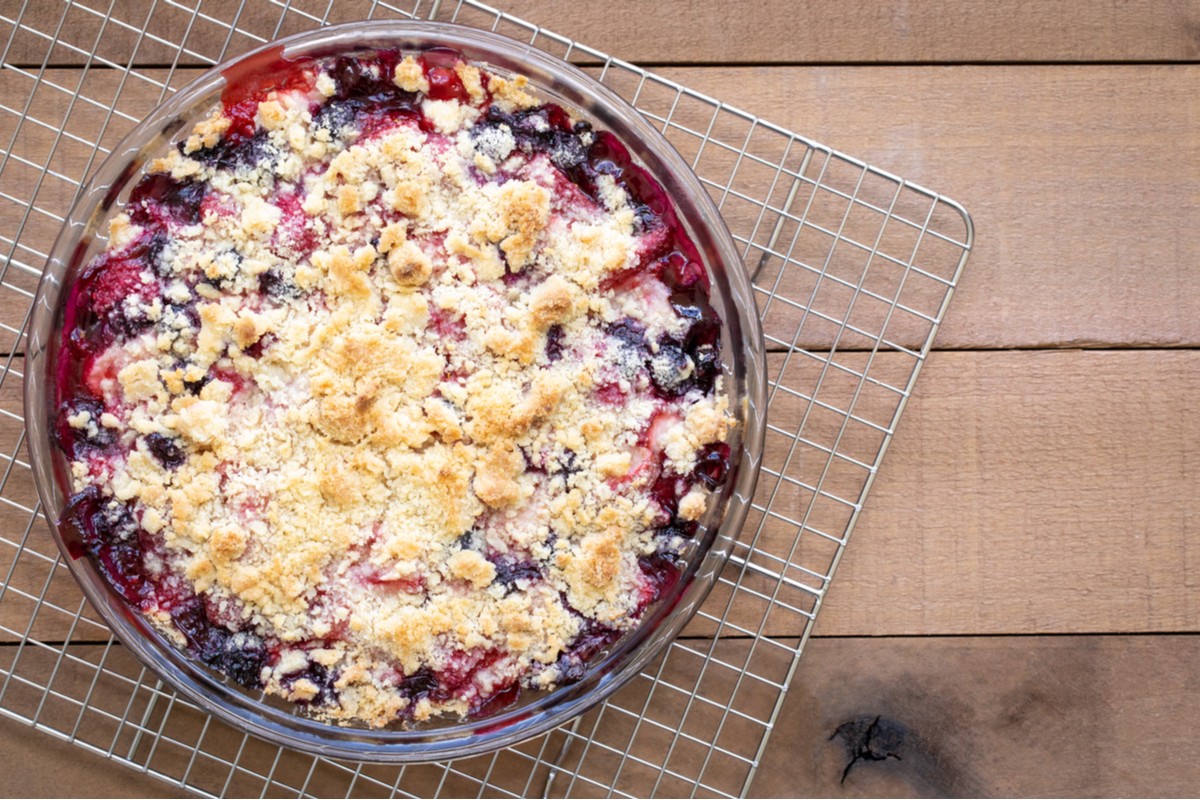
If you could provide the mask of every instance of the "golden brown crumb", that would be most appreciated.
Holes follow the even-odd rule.
[[[394,80],[397,86],[406,92],[428,92],[429,86],[421,67],[411,56],[406,56],[396,67],[394,71]]]
[[[401,286],[412,287],[419,286],[427,282],[432,272],[432,262],[413,242],[405,242],[399,246],[390,249],[387,256],[388,267],[393,277]]]
[[[410,699],[396,689],[398,677],[476,653],[492,653],[487,679],[549,688],[562,678],[557,663],[589,619],[621,631],[635,624],[644,582],[637,558],[655,551],[663,511],[648,494],[660,468],[688,475],[704,445],[726,438],[731,422],[722,392],[681,398],[669,414],[650,388],[642,355],[628,353],[606,330],[629,315],[645,326],[648,343],[684,334],[667,295],[623,295],[601,288],[613,273],[636,265],[641,246],[630,199],[611,177],[598,178],[596,204],[565,192],[549,157],[520,150],[509,130],[481,143],[470,129],[489,93],[502,111],[537,106],[524,78],[499,79],[462,62],[454,68],[470,102],[422,100],[425,127],[406,121],[367,134],[315,124],[311,106],[337,94],[337,83],[321,70],[309,95],[275,93],[259,103],[256,118],[274,158],[260,166],[216,167],[196,152],[219,144],[232,123],[218,111],[196,125],[183,148],[155,161],[151,169],[209,185],[200,224],[178,227],[151,276],[161,295],[135,309],[156,326],[98,359],[118,408],[71,414],[68,424],[93,435],[102,428],[135,444],[101,476],[72,464],[76,489],[91,484],[137,507],[143,529],[162,539],[166,563],[214,603],[280,645],[278,660],[263,666],[264,688],[337,722],[362,721],[374,726],[469,712],[467,700]],[[429,91],[421,64],[407,56],[390,77],[403,91]],[[109,225],[110,247],[129,246],[145,233],[122,214]],[[710,495],[697,486],[677,502],[680,519],[702,519]],[[152,433],[179,450],[181,463],[166,464],[149,446]],[[305,674],[311,663],[329,670],[337,701]],[[652,452],[645,425],[660,413]],[[177,636],[166,614],[159,623]]]

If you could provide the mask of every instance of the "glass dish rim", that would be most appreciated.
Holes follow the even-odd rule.
[[[154,109],[119,143],[78,193],[48,258],[35,298],[29,331],[24,392],[26,431],[36,488],[55,541],[74,579],[120,641],[149,669],[197,705],[243,731],[316,755],[386,762],[428,761],[477,755],[524,741],[586,712],[637,675],[646,664],[664,650],[694,614],[722,571],[750,505],[761,461],[766,411],[765,350],[752,287],[732,238],[712,198],[677,151],[645,117],[614,92],[575,67],[531,45],[495,33],[452,23],[417,21],[369,21],[322,27],[270,42],[213,67]],[[536,696],[535,700],[492,715],[437,726],[402,730],[341,727],[288,712],[289,703],[276,707],[212,674],[184,651],[174,647],[112,591],[87,557],[73,559],[57,523],[66,499],[54,471],[47,402],[67,275],[78,268],[100,222],[107,219],[119,196],[141,174],[145,153],[154,153],[186,124],[186,112],[266,55],[325,55],[371,49],[422,49],[434,46],[452,46],[471,61],[526,75],[542,100],[561,103],[614,132],[658,182],[668,186],[676,211],[693,239],[711,239],[705,264],[721,304],[723,345],[726,349],[726,391],[738,421],[738,446],[725,487],[707,515],[705,539],[671,597],[652,606],[644,621],[590,667],[583,680]]]

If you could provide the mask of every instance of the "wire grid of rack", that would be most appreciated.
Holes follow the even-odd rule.
[[[247,4],[244,0],[111,0],[26,2],[0,14],[0,255],[0,338],[4,361],[0,390],[0,713],[198,794],[247,796],[690,795],[736,796],[746,794],[827,588],[969,254],[973,228],[964,210],[953,201],[673,82],[480,3],[289,0]],[[500,753],[448,763],[396,767],[340,762],[299,754],[236,732],[177,697],[124,651],[86,604],[58,555],[38,506],[26,454],[20,396],[25,324],[46,253],[81,182],[140,117],[205,67],[268,40],[323,24],[378,17],[439,19],[492,29],[584,66],[653,121],[690,162],[721,208],[752,275],[768,346],[769,432],[754,505],[726,570],[696,618],[665,654],[612,699],[565,727]]]

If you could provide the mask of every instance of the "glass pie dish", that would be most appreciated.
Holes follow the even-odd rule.
[[[60,550],[87,597],[126,646],[168,683],[205,710],[255,735],[303,750],[329,756],[378,761],[425,761],[467,756],[510,745],[555,727],[590,708],[637,674],[683,628],[715,582],[744,519],[756,479],[765,425],[764,354],[752,291],[731,238],[707,192],[666,140],[630,106],[581,72],[537,50],[493,34],[439,23],[361,23],[324,28],[269,45],[211,70],[153,112],[122,141],[80,194],[52,251],[36,297],[30,331],[25,392],[27,434],[38,492]],[[334,725],[305,712],[305,705],[241,685],[255,683],[235,669],[214,669],[133,608],[112,579],[113,569],[84,554],[76,520],[84,492],[73,486],[73,463],[63,447],[61,387],[77,353],[63,336],[74,332],[73,290],[92,278],[91,266],[120,233],[108,225],[126,209],[148,208],[146,195],[172,191],[175,184],[145,185],[154,163],[182,147],[223,99],[228,114],[231,95],[246,97],[246,87],[279,80],[272,75],[304,61],[376,53],[453,53],[501,78],[525,77],[536,100],[569,110],[576,131],[610,132],[630,155],[627,164],[614,155],[600,169],[651,177],[646,191],[671,198],[656,211],[678,225],[703,266],[708,289],[705,298],[719,322],[719,376],[731,420],[721,472],[672,564],[679,574],[664,584],[634,626],[589,652],[567,680],[551,680],[543,691],[526,690],[460,718],[405,719],[380,727],[352,722]],[[180,460],[179,447],[160,437],[149,446],[160,463]],[[86,430],[89,415],[72,406],[71,425]],[[507,582],[519,581],[520,566],[508,564]],[[189,150],[205,149],[224,159],[218,146],[206,142]],[[260,285],[270,294],[279,282],[274,278]],[[240,671],[257,674],[261,660]],[[506,248],[507,263],[518,257]]]

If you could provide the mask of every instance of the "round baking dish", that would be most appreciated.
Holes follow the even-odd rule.
[[[733,241],[709,195],[681,157],[655,128],[618,96],[577,69],[526,44],[462,26],[420,22],[372,22],[334,26],[283,39],[212,69],[155,110],[119,144],[79,195],[52,250],[34,302],[24,394],[27,435],[34,474],[43,509],[64,559],[87,597],[122,642],[147,666],[199,707],[250,733],[291,747],[331,757],[394,762],[428,761],[470,756],[507,746],[551,729],[586,711],[635,676],[686,624],[714,584],[744,520],[755,485],[765,428],[764,349],[753,294]],[[80,269],[105,246],[106,222],[120,210],[148,163],[185,136],[219,101],[222,89],[279,60],[378,50],[422,51],[434,47],[450,47],[496,75],[524,75],[541,101],[557,103],[601,130],[610,130],[674,200],[676,214],[705,262],[711,283],[710,302],[720,316],[725,388],[736,423],[728,441],[731,451],[728,477],[710,502],[679,582],[647,611],[641,624],[591,661],[582,680],[545,693],[522,692],[518,703],[488,717],[438,721],[385,729],[331,725],[306,717],[295,705],[244,688],[180,650],[136,612],[108,584],[91,560],[72,551],[59,523],[70,494],[68,461],[52,440],[55,374],[64,323],[63,304]]]

